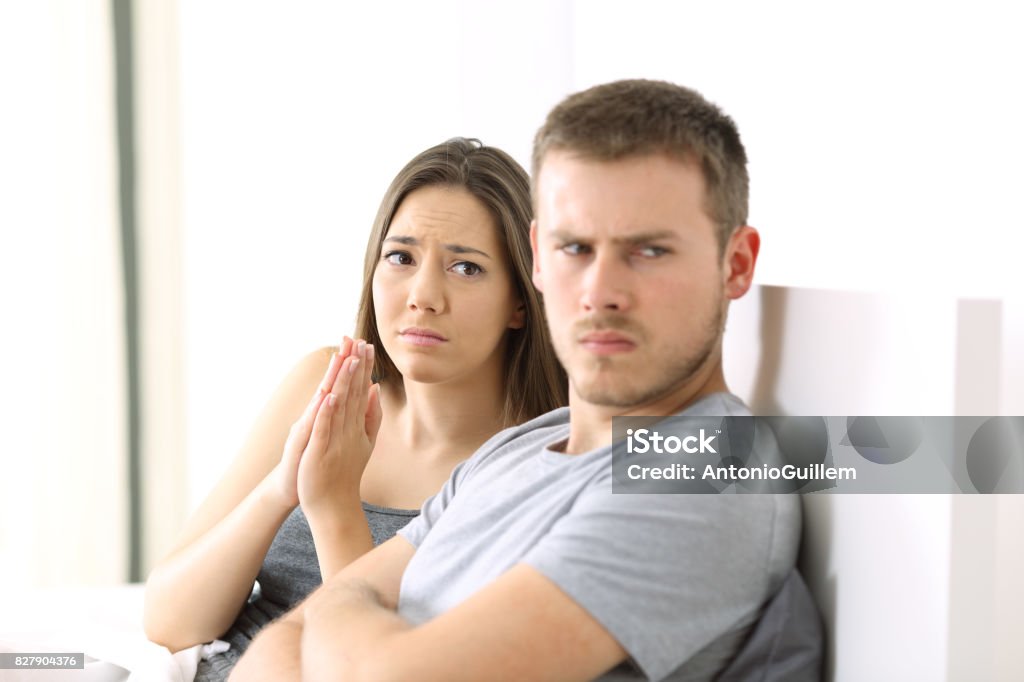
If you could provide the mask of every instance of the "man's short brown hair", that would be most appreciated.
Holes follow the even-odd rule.
[[[661,153],[686,161],[696,161],[702,169],[707,189],[706,212],[717,226],[719,243],[722,250],[735,228],[746,224],[748,212],[748,180],[745,151],[735,124],[732,119],[694,90],[663,81],[641,80],[621,80],[596,86],[569,96],[553,109],[535,137],[532,160],[532,181],[535,200],[537,183],[545,155],[552,150],[564,150],[592,160],[611,161],[638,155]]]

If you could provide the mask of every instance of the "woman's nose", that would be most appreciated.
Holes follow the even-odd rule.
[[[438,272],[437,268],[425,267],[420,267],[412,280],[407,301],[409,309],[415,311],[427,311],[437,314],[444,312],[446,308],[444,286],[444,272]]]

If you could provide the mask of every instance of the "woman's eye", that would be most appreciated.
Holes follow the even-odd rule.
[[[393,265],[411,265],[413,261],[411,255],[406,252],[400,251],[393,251],[385,254],[384,259],[387,262]]]
[[[452,265],[452,269],[459,274],[464,276],[471,277],[478,275],[483,272],[482,268],[476,264],[468,261],[461,261]]]

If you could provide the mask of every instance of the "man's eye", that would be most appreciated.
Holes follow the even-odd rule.
[[[637,249],[636,252],[641,256],[647,258],[654,258],[659,257],[668,253],[668,249],[657,246],[645,246]]]
[[[578,243],[569,243],[561,246],[560,249],[567,254],[572,256],[581,255],[585,255],[590,253],[590,247],[586,245]]]
[[[413,263],[413,259],[409,253],[402,251],[392,251],[387,253],[383,256],[385,261],[393,265],[410,265]]]
[[[483,272],[483,269],[478,265],[469,261],[462,261],[455,263],[452,267],[452,269],[459,274],[469,277],[473,277]]]

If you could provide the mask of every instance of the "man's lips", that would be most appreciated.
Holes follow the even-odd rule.
[[[448,339],[438,332],[427,328],[409,327],[400,331],[400,338],[404,341],[410,344],[420,346],[434,346],[448,341]]]
[[[637,344],[630,337],[623,333],[610,330],[588,332],[578,337],[579,344],[589,351],[597,355],[609,355],[630,352],[635,349]]]

